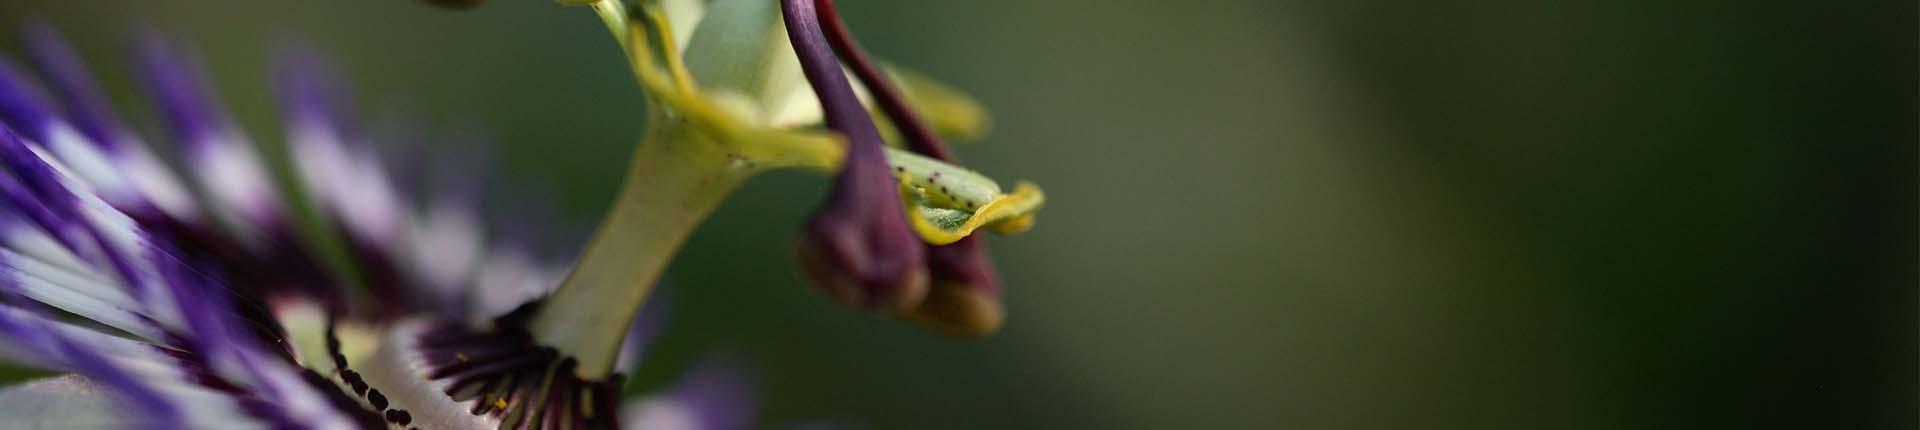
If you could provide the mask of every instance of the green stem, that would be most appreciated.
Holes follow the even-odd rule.
[[[679,126],[672,120],[655,116],[653,124],[660,124],[635,151],[625,183],[616,202],[573,269],[532,322],[532,332],[539,341],[581,361],[578,372],[582,378],[597,379],[612,372],[623,337],[665,267],[685,239],[712,210],[758,169],[725,152],[712,139],[691,127]]]

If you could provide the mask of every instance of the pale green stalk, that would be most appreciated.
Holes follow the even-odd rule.
[[[621,339],[665,266],[690,233],[721,201],[758,170],[737,162],[704,135],[687,127],[658,127],[636,149],[618,199],[560,289],[542,306],[551,311],[534,320],[533,333],[546,345],[556,347],[580,360],[580,375],[600,378],[612,370]]]

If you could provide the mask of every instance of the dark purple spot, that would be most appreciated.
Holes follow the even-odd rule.
[[[376,389],[370,389],[366,396],[373,409],[380,411],[386,410],[389,403],[386,397]]]
[[[367,384],[358,373],[349,369],[343,369],[341,372],[342,379],[346,381],[351,387],[355,394],[363,396],[368,392],[369,388]]]
[[[407,411],[400,409],[394,409],[386,411],[385,416],[386,420],[393,423],[404,426],[410,424],[411,420],[411,416]]]

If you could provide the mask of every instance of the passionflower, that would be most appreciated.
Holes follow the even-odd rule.
[[[1028,228],[1044,198],[1036,186],[1021,182],[1009,192],[988,177],[956,165],[939,137],[973,138],[985,133],[984,111],[959,92],[912,71],[884,68],[865,56],[826,1],[781,2],[752,0],[625,2],[588,1],[631,60],[635,76],[652,103],[647,139],[637,149],[622,198],[597,236],[653,237],[652,249],[633,248],[639,242],[596,240],[553,300],[583,304],[646,292],[620,284],[637,273],[656,274],[661,260],[628,258],[674,248],[687,231],[678,220],[696,220],[719,202],[717,198],[759,172],[780,168],[806,168],[836,175],[827,202],[802,230],[796,252],[810,280],[831,298],[850,305],[895,314],[944,333],[966,335],[990,334],[1000,323],[998,283],[975,232],[1018,233]],[[634,184],[688,183],[681,196]],[[853,86],[841,69],[842,57],[862,86]],[[860,95],[875,102],[877,114],[870,118]],[[554,338],[568,337],[568,330],[546,325]],[[610,334],[575,333],[582,338],[612,339]],[[603,318],[611,321],[631,317],[629,310]],[[673,208],[670,214],[645,214],[662,207]]]
[[[661,326],[661,301],[649,299],[661,270],[700,221],[746,179],[770,169],[805,168],[833,175],[829,199],[801,229],[798,251],[807,276],[837,301],[901,316],[947,334],[986,335],[999,327],[999,286],[976,231],[1019,232],[1029,227],[1043,197],[1028,183],[1005,192],[994,181],[955,164],[941,137],[975,137],[985,129],[982,110],[956,91],[910,72],[884,69],[865,56],[826,0],[625,2],[607,0],[590,3],[627,57],[651,108],[618,199],[576,260],[540,253],[485,226],[470,184],[411,191],[396,184],[393,170],[356,120],[342,80],[314,56],[283,54],[274,71],[294,185],[279,187],[272,167],[221,105],[196,57],[162,36],[149,36],[137,47],[137,71],[184,169],[176,170],[113,112],[81,60],[50,26],[28,25],[26,55],[42,79],[0,60],[0,347],[8,361],[69,374],[0,391],[0,417],[46,427],[240,428],[603,429],[629,422],[653,428],[744,428],[751,425],[755,401],[748,377],[724,360],[698,365],[674,386],[622,405],[621,375]],[[314,219],[336,240],[316,240],[302,220]],[[320,256],[345,254],[345,271]]]

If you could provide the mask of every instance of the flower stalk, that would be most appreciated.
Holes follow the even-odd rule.
[[[656,127],[636,149],[618,199],[572,272],[542,307],[553,310],[532,321],[536,338],[581,360],[578,372],[584,377],[603,377],[613,370],[620,340],[664,268],[693,229],[736,188],[760,169],[720,149],[708,135],[688,127]],[[655,120],[670,121],[659,114]]]

